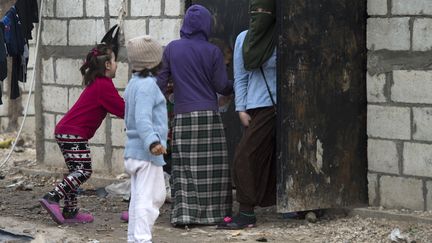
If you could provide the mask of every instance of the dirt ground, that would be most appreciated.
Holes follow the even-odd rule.
[[[37,199],[54,186],[60,177],[43,171],[37,164],[35,160],[35,151],[30,138],[26,138],[24,144],[20,148],[21,152],[15,153],[6,167],[0,168],[0,242],[26,242],[22,240],[7,240],[1,230],[33,237],[33,242],[126,242],[127,224],[120,220],[120,213],[127,209],[127,203],[120,197],[101,197],[97,195],[96,189],[107,185],[107,180],[92,179],[84,187],[79,199],[79,203],[82,210],[92,212],[95,216],[95,222],[88,224],[64,225],[58,226],[40,206]],[[394,242],[432,242],[432,224],[424,221],[417,221],[391,220],[386,217],[376,218],[353,216],[342,213],[328,212],[315,223],[310,223],[304,220],[285,219],[272,208],[259,209],[257,213],[258,219],[258,227],[241,231],[216,230],[215,226],[188,228],[173,228],[169,223],[170,204],[166,203],[161,210],[161,214],[154,228],[154,243],[213,242],[360,242],[391,242],[389,236],[393,230],[400,229],[401,240]],[[432,212],[417,212],[379,209],[373,209],[380,212],[398,213],[432,220]],[[0,149],[0,164],[8,150]],[[5,135],[0,135],[1,142]],[[34,171],[39,173],[30,173]]]

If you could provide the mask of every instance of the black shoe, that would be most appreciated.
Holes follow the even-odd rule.
[[[256,218],[254,214],[247,214],[240,212],[240,213],[233,217],[232,218],[228,217],[225,218],[223,223],[219,224],[217,227],[217,229],[238,230],[248,228],[256,227]]]

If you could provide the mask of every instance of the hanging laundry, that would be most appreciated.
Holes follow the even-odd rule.
[[[37,0],[18,0],[15,4],[19,18],[21,22],[22,31],[25,39],[29,40],[32,39],[32,33],[31,33],[34,27],[33,23],[38,23],[39,21]]]
[[[0,24],[0,105],[2,105],[3,104],[2,99],[2,86],[3,82],[2,82],[7,76],[7,61],[6,57],[7,55],[4,37],[4,25],[1,21]]]
[[[5,43],[4,34],[4,25],[1,21],[0,24],[0,81],[3,81],[7,76],[7,61],[6,57],[7,55]],[[0,96],[1,98],[1,93]]]
[[[23,29],[19,15],[16,6],[12,6],[10,10],[6,14],[3,18],[2,21],[5,26],[5,39],[7,50],[8,55],[12,57],[12,74],[10,88],[11,86],[10,95],[10,99],[15,99],[20,96],[19,81],[24,82],[26,81],[26,77],[28,57],[28,46],[27,41],[24,37]],[[26,51],[26,47],[27,49],[27,54]]]
[[[15,56],[22,55],[24,51],[25,40],[23,34],[20,21],[15,6],[12,6],[10,10],[6,14],[3,18],[2,21],[5,26],[5,40],[7,48],[8,54],[10,56]]]

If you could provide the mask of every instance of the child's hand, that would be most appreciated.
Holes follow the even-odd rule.
[[[166,148],[161,145],[162,144],[158,144],[156,145],[151,148],[151,152],[152,154],[157,156],[158,155],[166,154],[167,152],[166,153]]]

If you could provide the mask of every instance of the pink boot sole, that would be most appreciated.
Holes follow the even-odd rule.
[[[41,205],[50,215],[54,221],[58,224],[63,224],[65,219],[64,218],[62,215],[59,205],[55,203],[51,203],[45,199],[40,199],[39,201]]]
[[[94,221],[94,217],[91,214],[87,213],[79,213],[73,218],[69,218],[71,219],[66,218],[65,217],[64,222],[65,224],[82,223],[90,223]]]

